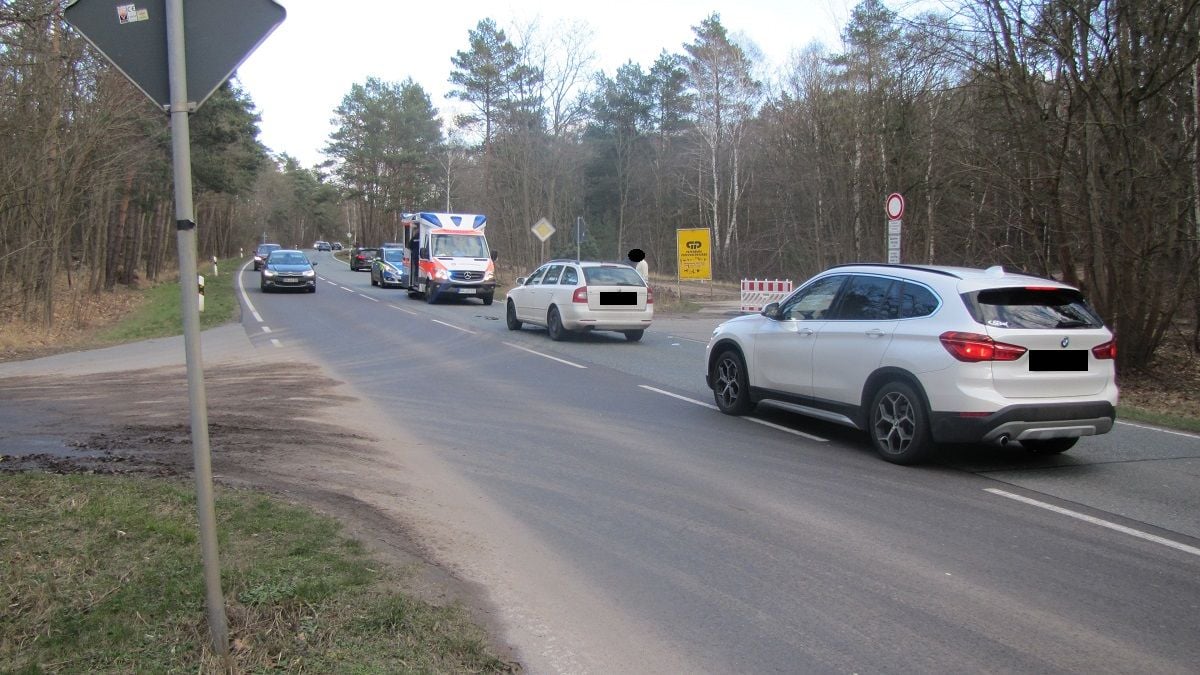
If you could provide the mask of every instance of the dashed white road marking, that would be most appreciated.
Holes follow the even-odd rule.
[[[389,304],[388,306],[411,315],[418,315],[418,312],[417,312],[404,308],[398,306],[393,304]]]
[[[437,319],[432,319],[433,322],[467,333],[472,334],[476,334],[476,332],[471,330],[460,327]]]
[[[742,416],[741,419],[752,422],[781,431],[806,438],[818,442],[827,442],[827,439],[793,429],[767,421],[747,416]],[[643,389],[664,395],[697,405],[715,410],[718,409],[716,405],[687,397],[646,385],[638,385]]]
[[[278,339],[274,338],[271,338],[270,341],[274,347],[278,347],[276,348],[282,347],[282,343]]]
[[[509,342],[503,342],[505,345],[548,359],[581,369],[586,369],[586,366],[546,354]]]
[[[361,293],[356,293],[359,295],[371,301],[376,302],[380,302],[378,299],[368,295]]]
[[[1040,501],[995,488],[986,488],[984,491],[1000,496],[1050,511],[1142,539],[1148,541],[1166,546],[1193,555],[1200,556],[1200,548],[1191,546],[1132,528]]]
[[[268,333],[272,332],[270,327],[265,325],[264,324],[261,328],[264,333]]]

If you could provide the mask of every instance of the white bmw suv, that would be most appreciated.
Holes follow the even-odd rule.
[[[722,412],[739,416],[762,403],[867,431],[876,451],[887,461],[909,465],[928,458],[938,443],[1006,443],[1017,441],[1034,453],[1061,453],[1071,448],[1081,436],[1107,433],[1113,426],[1118,393],[1115,378],[1116,341],[1078,290],[1057,281],[1004,271],[997,266],[985,270],[949,267],[871,264],[837,265],[813,277],[780,303],[769,304],[761,314],[734,318],[717,327],[706,348],[706,379]]]

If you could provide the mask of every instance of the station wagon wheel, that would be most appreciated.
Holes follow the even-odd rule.
[[[933,449],[928,420],[923,401],[913,389],[903,382],[893,381],[882,386],[873,398],[869,414],[869,431],[873,445],[883,459],[898,464],[914,464],[927,458]]]
[[[507,301],[506,316],[506,323],[509,330],[520,330],[522,323],[517,317],[515,307],[515,303],[511,300]]]
[[[1025,440],[1021,441],[1022,446],[1027,450],[1035,454],[1057,454],[1065,452],[1073,447],[1078,441],[1077,437],[1070,438],[1055,438],[1035,440]]]
[[[644,334],[644,330],[640,329],[632,330],[624,331],[624,335],[628,341],[636,342],[641,340]]]
[[[548,312],[547,321],[547,331],[550,338],[555,341],[561,341],[567,339],[567,331],[562,324],[559,311],[556,306],[552,306]]]
[[[726,350],[719,355],[713,365],[710,379],[717,407],[723,413],[731,415],[742,415],[754,408],[749,395],[748,377],[744,361],[736,351]]]

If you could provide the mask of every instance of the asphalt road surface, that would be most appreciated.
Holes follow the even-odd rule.
[[[935,465],[909,469],[884,463],[851,430],[763,410],[755,422],[716,413],[703,380],[703,343],[720,318],[659,318],[640,344],[603,332],[556,344],[540,329],[506,330],[501,297],[489,308],[474,300],[432,305],[369,284],[369,277],[322,252],[316,295],[261,294],[248,271],[244,327],[261,349],[298,344],[387,410],[411,437],[438,449],[439,458],[524,528],[529,540],[512,544],[562,560],[572,583],[587,589],[637,629],[641,660],[623,662],[648,671],[681,665],[709,672],[1196,672],[1200,646],[1200,437],[1123,423],[1107,436],[1085,439],[1070,454],[1035,458],[1016,448],[956,448]],[[592,644],[586,654],[544,644],[532,670],[606,669],[622,644]],[[548,641],[562,638],[549,626]]]

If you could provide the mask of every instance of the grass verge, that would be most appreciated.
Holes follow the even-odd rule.
[[[221,668],[208,645],[194,497],[187,484],[112,476],[63,476],[47,474],[13,474],[0,481],[0,568],[4,569],[5,611],[0,614],[0,672],[219,672]],[[405,575],[373,560],[359,543],[340,535],[337,522],[255,492],[217,489],[217,509],[223,585],[235,662],[241,672],[510,672],[518,667],[491,654],[482,631],[469,622],[462,608],[433,606],[397,591],[406,581]]]
[[[114,344],[182,334],[182,314],[180,284],[176,281],[156,285],[144,291],[144,300],[141,305],[114,325],[98,332],[94,338],[97,344]],[[234,282],[241,261],[234,258],[218,261],[217,267],[219,274],[213,275],[211,264],[200,265],[200,274],[205,277],[205,309],[200,314],[201,330],[216,327],[236,319],[239,306],[235,296]]]
[[[1117,409],[1117,419],[1144,423],[1179,430],[1200,433],[1200,418],[1162,412],[1124,405],[1119,405]]]

